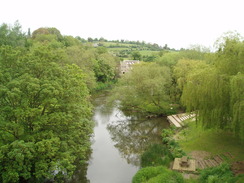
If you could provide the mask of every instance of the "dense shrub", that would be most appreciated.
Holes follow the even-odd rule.
[[[132,183],[165,183],[183,183],[184,181],[183,177],[178,172],[174,172],[170,170],[163,166],[160,166],[156,167],[149,167],[143,168],[138,171],[133,178]]]
[[[232,183],[237,182],[238,177],[234,177],[234,176],[231,170],[229,165],[227,164],[223,164],[217,167],[214,167],[202,170],[201,173],[199,180],[202,183]]]
[[[162,140],[164,145],[170,153],[173,159],[174,158],[179,158],[186,155],[186,154],[181,148],[179,145],[178,141],[177,143],[176,141],[173,137],[174,132],[174,128],[169,128],[171,129],[163,129],[162,134]]]
[[[159,176],[154,177],[147,181],[147,183],[183,183],[185,182],[181,174],[177,172],[171,171],[169,171],[169,172],[161,174],[157,175]]]

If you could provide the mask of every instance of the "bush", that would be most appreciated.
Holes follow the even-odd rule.
[[[94,91],[95,92],[103,90],[108,88],[112,86],[114,83],[113,81],[109,81],[107,82],[103,83],[105,82],[97,82],[97,86],[93,89]]]
[[[134,176],[132,180],[132,183],[140,183],[145,182],[150,179],[160,174],[164,171],[168,171],[165,167],[161,166],[157,166],[159,167],[148,167],[140,169]]]
[[[177,172],[171,171],[170,172],[164,173],[152,178],[148,181],[146,182],[149,183],[183,183],[185,182],[181,174]]]
[[[202,170],[201,173],[200,177],[199,179],[201,183],[232,183],[236,182],[238,178],[234,176],[231,170],[229,165],[225,163],[217,167],[214,167]]]
[[[173,136],[174,132],[174,128],[169,128],[171,129],[163,129],[162,134],[162,139],[163,143],[170,153],[172,157],[172,159],[175,158],[179,158],[186,155],[186,154],[179,145],[179,143],[174,140],[172,136]]]
[[[132,183],[165,183],[183,183],[184,181],[183,177],[178,172],[174,172],[170,170],[163,166],[160,166],[156,167],[149,167],[143,168],[138,171],[133,178]]]

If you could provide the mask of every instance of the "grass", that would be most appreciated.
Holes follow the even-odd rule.
[[[188,122],[187,127],[188,125],[188,127],[182,130],[179,134],[179,143],[183,150],[187,153],[191,152],[192,151],[205,151],[209,152],[213,155],[220,154],[227,152],[230,152],[235,158],[231,161],[239,161],[244,160],[244,143],[235,137],[232,136],[232,134],[221,130],[217,131],[213,130],[205,130],[199,125],[197,126],[195,122]]]
[[[142,56],[147,56],[145,55],[151,56],[151,55],[159,53],[159,51],[143,50],[141,51],[139,51]]]
[[[112,46],[122,46],[124,48],[128,48],[134,46],[134,44],[124,43],[110,42],[99,42],[104,45],[103,46],[107,47]]]
[[[111,51],[118,51],[129,50],[131,48],[127,47],[129,48],[107,48]]]

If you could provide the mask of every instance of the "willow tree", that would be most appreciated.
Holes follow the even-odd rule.
[[[197,111],[198,113],[199,120],[206,128],[229,129],[232,131],[244,141],[243,98],[244,100],[244,79],[243,75],[244,71],[244,43],[240,37],[233,36],[235,37],[225,37],[219,46],[218,52],[216,53],[214,62],[207,67],[195,70],[186,76],[186,83],[183,90],[182,101],[187,107],[188,111]]]
[[[198,71],[207,67],[209,67],[208,66],[205,61],[198,60],[184,59],[180,59],[176,65],[175,65],[173,70],[173,74],[177,82],[178,86],[181,92],[183,90],[184,86],[186,83],[186,79],[188,75],[194,71],[198,70]]]
[[[244,139],[244,74],[238,73],[238,74],[231,78],[230,85],[231,99],[230,103],[232,107],[230,113],[231,111],[232,119],[232,127],[235,134],[240,136],[241,139]]]

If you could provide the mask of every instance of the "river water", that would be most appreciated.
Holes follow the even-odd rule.
[[[150,144],[161,143],[161,133],[163,128],[167,128],[169,125],[165,118],[157,118],[149,119],[132,115],[125,115],[116,105],[112,107],[107,105],[106,104],[107,95],[102,95],[94,99],[94,114],[93,119],[95,123],[91,157],[89,161],[86,178],[92,183],[130,183],[134,175],[140,167],[139,163],[140,155]]]

